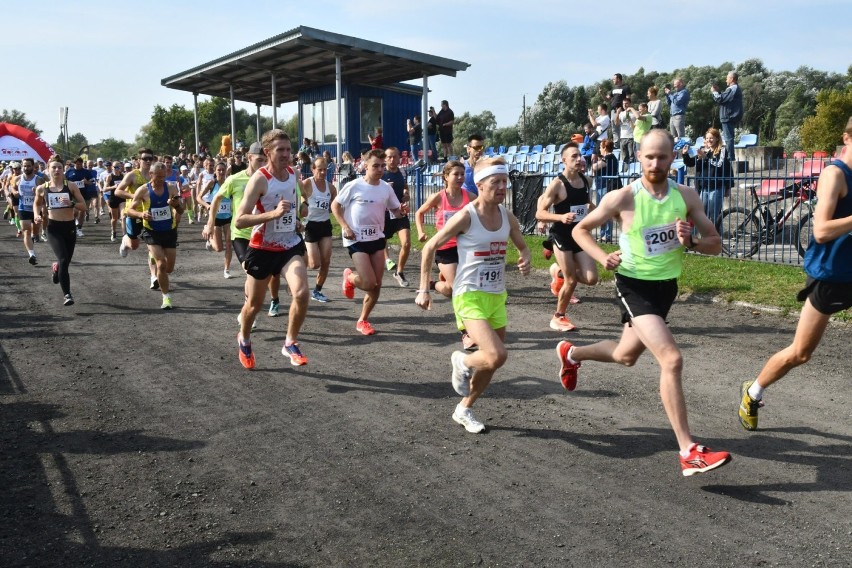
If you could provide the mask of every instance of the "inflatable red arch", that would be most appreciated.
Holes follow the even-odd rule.
[[[54,152],[51,146],[35,133],[24,127],[14,124],[0,122],[0,160],[7,161],[19,161],[24,158],[32,158],[36,160],[47,161]]]

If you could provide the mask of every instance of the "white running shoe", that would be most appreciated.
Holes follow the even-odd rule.
[[[229,279],[233,277],[232,276],[229,270],[227,270],[227,269],[223,271],[223,275],[225,279]]]
[[[470,433],[482,433],[485,429],[485,425],[474,417],[472,413],[472,409],[458,404],[456,407],[452,417],[455,422],[465,427],[465,430]]]
[[[83,237],[85,236],[82,230],[83,229],[78,228],[76,231],[76,236],[79,237]]]
[[[128,247],[126,247],[124,242],[122,238],[122,242],[120,245],[119,250],[120,256],[125,259],[128,255]]]
[[[468,396],[470,393],[470,383],[471,373],[470,369],[465,366],[463,361],[466,353],[459,351],[454,351],[451,356],[452,370],[451,382],[455,392],[462,396]]]

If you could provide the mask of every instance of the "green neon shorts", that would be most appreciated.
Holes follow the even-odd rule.
[[[461,330],[465,329],[463,320],[486,320],[494,330],[507,327],[508,320],[506,308],[507,292],[503,291],[499,294],[480,291],[470,291],[452,297],[452,301],[456,319],[457,328]]]

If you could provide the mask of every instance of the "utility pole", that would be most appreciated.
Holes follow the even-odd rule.
[[[523,96],[523,110],[522,117],[523,115],[522,126],[522,144],[526,144],[526,137],[527,131],[526,133],[527,128],[526,115],[527,108],[526,103],[526,93]]]

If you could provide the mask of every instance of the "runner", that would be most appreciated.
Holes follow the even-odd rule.
[[[796,297],[804,303],[793,341],[790,345],[769,358],[756,380],[741,383],[739,417],[744,429],[756,431],[758,424],[758,409],[762,404],[764,389],[781,379],[792,369],[809,361],[823,336],[831,315],[852,307],[852,117],[850,117],[842,137],[845,152],[822,170],[818,182],[818,200],[813,218],[813,235],[804,260],[804,268],[807,275],[806,287]]]
[[[346,268],[343,273],[342,287],[344,296],[353,300],[356,287],[366,292],[360,316],[355,329],[364,335],[373,335],[375,331],[368,319],[380,296],[384,270],[386,239],[382,230],[385,225],[385,211],[390,210],[394,216],[401,216],[400,204],[391,186],[381,179],[386,166],[384,150],[377,149],[367,152],[364,176],[349,183],[341,189],[332,205],[332,212],[340,225],[343,242],[354,264],[355,269]]]
[[[22,235],[22,228],[18,214],[19,202],[19,198],[17,194],[13,189],[17,185],[17,180],[21,174],[21,162],[11,162],[9,169],[9,175],[3,181],[3,188],[7,198],[7,212],[10,216],[10,224],[14,225],[16,230],[16,237],[20,238]]]
[[[110,241],[115,242],[121,225],[121,204],[125,201],[115,195],[115,191],[119,186],[124,176],[124,169],[123,165],[120,161],[116,161],[112,166],[111,170],[106,177],[103,194],[107,202],[110,214],[110,227],[111,225]]]
[[[100,223],[100,218],[102,214],[102,192],[104,175],[107,170],[106,165],[103,158],[99,157],[96,163],[89,161],[89,169],[93,171],[94,175],[94,188],[98,193],[98,194],[95,200],[96,210],[95,224]]]
[[[507,352],[504,342],[507,323],[505,275],[505,256],[509,237],[519,251],[518,270],[524,275],[529,275],[531,254],[525,242],[517,218],[503,206],[508,185],[508,169],[504,158],[480,159],[475,168],[474,178],[479,197],[450,218],[444,226],[423,248],[421,266],[421,281],[415,302],[423,309],[431,309],[429,285],[432,265],[437,250],[452,239],[456,237],[459,262],[453,286],[453,305],[459,329],[465,328],[480,348],[474,353],[452,352],[452,387],[462,397],[451,418],[471,433],[479,433],[485,430],[485,425],[474,417],[471,409],[476,400],[484,393],[494,374],[506,362]]]
[[[148,246],[149,256],[155,261],[156,271],[155,277],[162,294],[161,310],[169,310],[173,309],[170,293],[169,274],[173,273],[176,257],[177,235],[177,219],[183,212],[178,185],[165,181],[169,171],[163,162],[156,162],[150,167],[151,181],[136,190],[127,212],[131,217],[142,220],[143,228],[141,236]]]
[[[194,190],[193,199],[196,204],[203,203],[199,201],[202,191],[210,181],[215,179],[216,176],[214,168],[214,162],[213,158],[208,156],[203,160],[203,168],[199,170]],[[195,207],[196,213],[195,222],[201,222],[201,219],[206,210],[203,204],[199,207]],[[194,222],[191,219],[190,223]]]
[[[415,215],[415,220],[419,242],[427,242],[427,236],[424,229],[425,214],[436,208],[435,221],[436,231],[440,231],[451,217],[466,206],[475,197],[462,187],[466,174],[465,165],[456,160],[451,160],[444,166],[442,176],[444,180],[445,188],[441,191],[432,195],[417,211]],[[456,239],[452,238],[435,251],[435,259],[439,272],[439,281],[430,283],[430,288],[446,297],[451,298],[459,259]],[[463,348],[468,351],[473,350],[477,345],[464,328],[460,330]]]
[[[136,250],[139,246],[139,237],[143,229],[141,217],[129,215],[131,204],[136,190],[141,187],[145,187],[151,176],[150,168],[155,159],[153,152],[147,148],[140,148],[139,153],[138,168],[133,168],[125,164],[126,169],[130,169],[114,192],[115,197],[126,200],[124,215],[125,234],[120,245],[119,252],[121,257],[126,257],[129,250]],[[149,253],[150,289],[155,290],[159,289],[156,261]]]
[[[305,239],[307,251],[308,268],[318,270],[315,286],[311,293],[311,298],[322,303],[329,302],[328,297],[322,293],[322,288],[327,278],[332,254],[332,227],[330,219],[330,203],[337,197],[337,191],[334,185],[326,179],[328,166],[326,158],[320,157],[313,160],[312,168],[313,176],[300,182],[303,202],[307,205],[307,210],[305,232]]]
[[[237,211],[236,228],[253,227],[248,250],[243,264],[248,276],[246,284],[247,298],[241,314],[240,332],[237,337],[240,363],[249,370],[255,366],[255,358],[252,349],[250,335],[252,325],[262,306],[270,277],[277,274],[286,278],[292,297],[287,332],[282,352],[294,366],[306,365],[309,361],[302,353],[297,339],[306,315],[309,301],[306,266],[304,261],[305,245],[298,231],[299,199],[297,189],[297,177],[290,165],[292,148],[289,136],[283,130],[274,129],[263,134],[262,144],[269,163],[252,175],[245,189],[244,198]]]
[[[539,201],[536,219],[542,222],[551,223],[550,234],[556,263],[551,265],[552,289],[557,295],[556,311],[552,317],[549,325],[551,329],[562,332],[573,331],[577,328],[566,316],[566,311],[578,282],[594,286],[598,280],[597,268],[593,259],[578,246],[571,235],[573,229],[594,206],[590,203],[589,190],[591,184],[584,174],[583,159],[577,143],[569,142],[562,149],[561,158],[565,168],[549,184]],[[548,212],[552,206],[554,213]],[[561,272],[561,279],[557,270]]]
[[[231,199],[232,211],[237,211],[243,199],[245,188],[252,174],[265,165],[267,160],[260,142],[255,142],[249,147],[247,163],[248,168],[227,178],[220,189],[213,198],[211,206],[214,210],[218,210],[220,202],[226,198]],[[242,267],[247,253],[251,234],[251,228],[238,229],[235,224],[236,216],[232,215],[230,230],[232,248]],[[278,304],[277,300],[280,286],[280,273],[272,276],[269,281],[268,288],[272,297],[275,301],[275,316],[278,316]],[[202,236],[206,241],[215,229],[215,217],[210,217],[202,232]],[[248,290],[246,286],[245,297],[248,298]],[[256,329],[256,319],[251,328]],[[238,316],[238,324],[242,318]]]
[[[37,265],[37,260],[34,249],[33,229],[35,194],[35,188],[39,180],[35,172],[34,162],[33,158],[23,158],[22,163],[23,173],[13,181],[15,185],[11,187],[11,193],[18,197],[17,217],[20,221],[24,245],[28,255],[28,260],[31,265]]]
[[[74,160],[74,167],[65,172],[65,179],[77,186],[86,202],[86,209],[82,212],[77,211],[75,214],[76,222],[76,231],[77,237],[84,237],[83,226],[89,215],[88,208],[91,201],[98,196],[92,194],[97,192],[95,185],[93,172],[85,167],[83,158],[79,156]]]
[[[77,236],[75,221],[75,212],[85,214],[86,204],[80,191],[75,184],[67,184],[64,177],[64,165],[61,156],[55,155],[48,160],[49,181],[36,187],[34,208],[36,224],[42,222],[41,212],[44,205],[47,209],[47,240],[57,259],[52,268],[53,282],[59,283],[64,295],[64,305],[69,306],[75,304],[71,293],[69,268],[76,244]]]
[[[230,229],[232,218],[232,203],[230,198],[224,198],[217,201],[217,209],[212,210],[211,205],[213,199],[218,193],[226,178],[227,165],[223,162],[218,162],[215,167],[215,177],[205,184],[198,196],[198,203],[208,211],[208,218],[214,222],[214,231],[208,233],[206,240],[207,250],[218,252],[225,251],[223,276],[227,279],[231,279],[230,268],[232,256]]]
[[[406,178],[399,168],[400,158],[400,151],[394,147],[389,147],[385,151],[386,170],[381,179],[390,184],[401,206],[402,214],[393,218],[386,210],[385,215],[384,232],[386,241],[390,239],[397,233],[399,234],[400,250],[398,259],[396,263],[390,258],[386,248],[384,253],[385,259],[385,266],[388,271],[394,271],[393,276],[400,287],[409,287],[409,283],[405,277],[404,270],[410,253],[411,241],[410,220],[408,216],[409,189]]]
[[[609,340],[581,347],[566,341],[559,341],[557,352],[561,365],[560,376],[564,388],[570,391],[576,387],[578,370],[583,360],[591,360],[632,366],[645,349],[650,350],[660,366],[660,391],[662,402],[680,448],[680,462],[684,476],[709,471],[725,464],[732,458],[728,452],[716,452],[694,442],[689,429],[686,406],[681,383],[683,357],[665,320],[677,294],[677,279],[681,273],[685,248],[716,256],[721,250],[721,240],[712,222],[706,217],[700,198],[693,189],[670,181],[667,176],[674,157],[674,142],[669,132],[655,128],[643,137],[639,154],[643,176],[626,187],[607,193],[597,207],[574,228],[572,235],[583,250],[607,269],[616,271],[616,288],[622,311],[623,330],[619,343]],[[611,219],[618,221],[622,227],[619,244],[622,249],[609,254],[598,246],[591,231]],[[692,237],[693,223],[703,237],[699,240]]]

